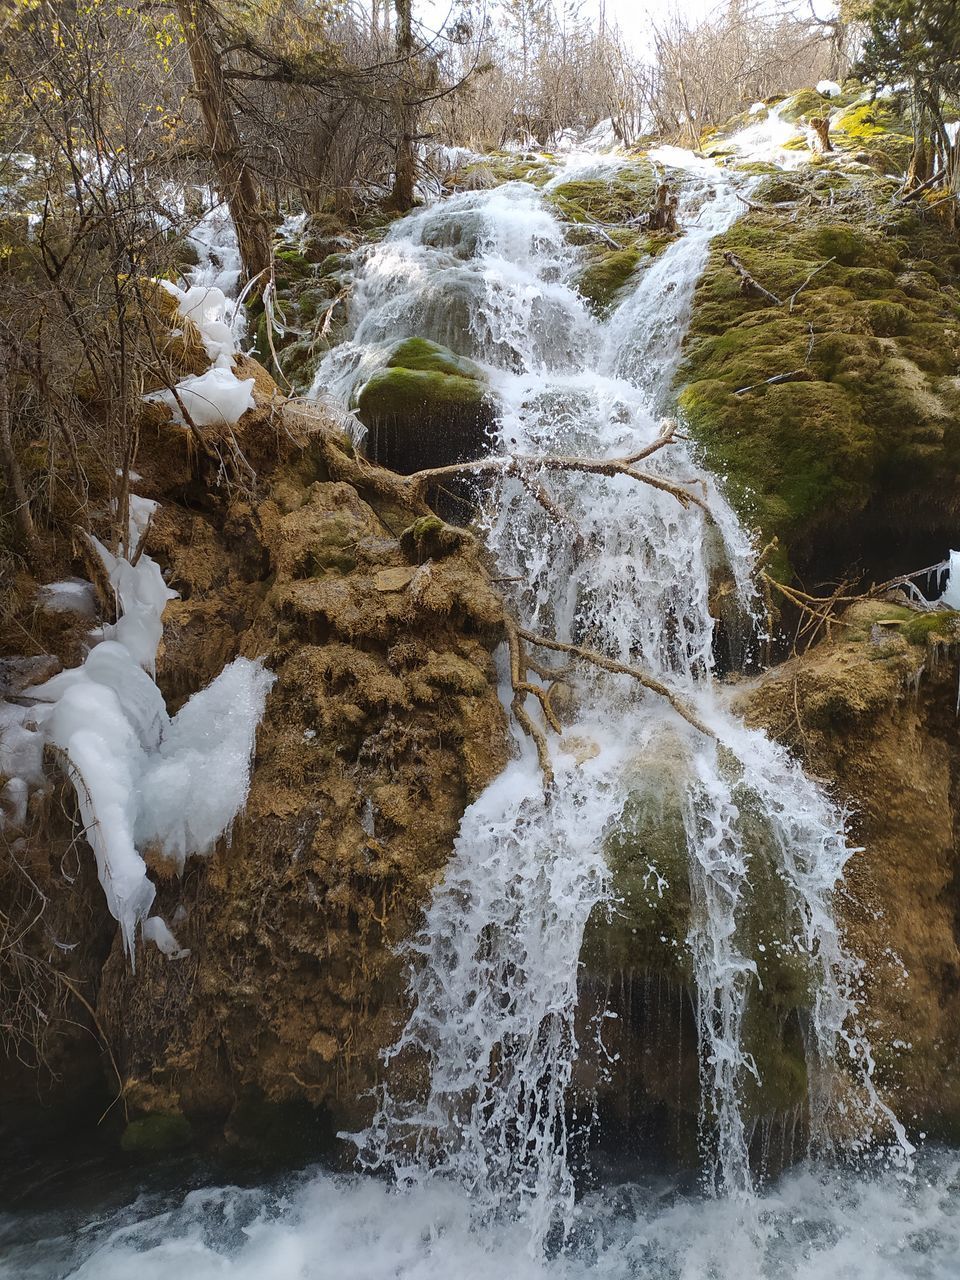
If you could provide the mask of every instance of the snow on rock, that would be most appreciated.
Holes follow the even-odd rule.
[[[829,98],[841,96],[842,91],[841,86],[837,83],[833,81],[824,79],[817,83],[816,90],[820,94]]]
[[[253,378],[239,380],[231,369],[213,366],[202,375],[188,376],[176,386],[177,397],[169,390],[154,393],[150,398],[166,403],[171,408],[174,421],[186,426],[178,398],[195,426],[235,425],[246,411],[255,407]]]
[[[185,290],[181,290],[167,284],[167,288],[177,297],[180,315],[191,320],[199,330],[207,353],[213,365],[222,368],[230,368],[236,349],[235,335],[227,316],[229,304],[225,294],[219,287],[194,285]]]
[[[133,497],[127,548],[118,556],[94,540],[118,599],[118,623],[107,626],[81,666],[61,672],[26,692],[34,707],[0,704],[0,774],[9,778],[2,796],[7,822],[23,823],[28,788],[41,782],[43,749],[48,744],[59,753],[76,791],[84,832],[93,850],[109,908],[119,927],[132,964],[138,927],[172,959],[182,953],[165,923],[148,917],[155,894],[141,850],[160,849],[181,867],[190,854],[206,854],[228,830],[247,798],[256,731],[274,678],[259,662],[238,658],[171,720],[153,676],[165,605],[175,594],[164,582],[158,565],[145,553],[133,564],[127,557],[140,540],[155,504]]]
[[[87,579],[71,578],[61,581],[42,585],[37,592],[37,604],[42,610],[52,613],[75,613],[92,620],[96,614],[96,594],[93,585]]]

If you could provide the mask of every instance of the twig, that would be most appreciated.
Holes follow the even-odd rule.
[[[788,311],[792,311],[796,298],[800,293],[810,282],[817,273],[836,260],[834,256],[827,260],[816,267],[806,278],[794,293],[790,295]]]

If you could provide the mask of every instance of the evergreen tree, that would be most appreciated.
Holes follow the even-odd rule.
[[[944,123],[944,103],[951,97],[960,97],[960,7],[955,0],[875,0],[866,14],[869,28],[859,72],[889,87],[907,81],[911,90],[914,137],[914,152],[908,177],[912,186],[942,182],[955,192],[960,184],[960,149],[956,140],[952,141]]]

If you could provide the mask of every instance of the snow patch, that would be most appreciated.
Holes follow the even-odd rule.
[[[87,579],[71,578],[61,581],[42,585],[37,591],[37,604],[44,611],[55,613],[67,612],[79,614],[92,620],[96,614],[96,594],[93,586]]]
[[[823,96],[830,98],[835,97],[839,97],[842,92],[841,86],[837,83],[833,81],[824,79],[817,83],[815,90]]]

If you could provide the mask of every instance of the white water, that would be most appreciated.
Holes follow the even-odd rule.
[[[666,1180],[611,1187],[582,1199],[566,1250],[548,1259],[528,1257],[523,1226],[504,1224],[496,1231],[477,1232],[471,1199],[460,1187],[438,1182],[404,1193],[363,1176],[336,1177],[318,1172],[281,1186],[251,1189],[230,1186],[198,1190],[176,1197],[144,1193],[123,1208],[92,1214],[84,1205],[56,1212],[0,1214],[0,1280],[294,1280],[666,1280],[956,1280],[960,1243],[960,1160],[955,1153],[926,1151],[914,1177],[864,1177],[825,1168],[802,1166],[748,1205],[729,1199],[706,1200],[683,1193]]]
[[[753,609],[752,547],[712,480],[683,441],[650,456],[642,466],[705,500],[710,512],[626,476],[602,477],[543,469],[535,476],[567,517],[559,522],[517,479],[503,482],[485,503],[487,543],[503,580],[516,580],[515,604],[523,626],[642,667],[672,687],[712,731],[706,736],[628,677],[581,670],[570,676],[576,710],[563,740],[552,744],[558,780],[548,800],[530,744],[467,812],[451,861],[411,951],[410,1022],[389,1057],[405,1065],[400,1088],[384,1090],[374,1125],[356,1140],[366,1166],[391,1169],[405,1188],[452,1180],[467,1190],[479,1221],[504,1213],[523,1222],[531,1252],[574,1228],[575,1196],[569,1161],[567,1090],[579,1050],[575,1029],[580,950],[590,913],[617,909],[602,846],[621,816],[628,782],[672,740],[678,743],[693,912],[687,939],[695,979],[701,1070],[701,1141],[704,1183],[711,1191],[749,1195],[752,1185],[742,1101],[746,1078],[759,1072],[742,1039],[743,1014],[759,983],[756,960],[742,948],[741,927],[754,859],[771,856],[788,904],[773,945],[806,965],[815,995],[809,1014],[810,1127],[818,1149],[832,1146],[834,1108],[847,1111],[846,1144],[861,1148],[886,1135],[902,1160],[913,1150],[873,1089],[870,1049],[856,1023],[856,965],[844,955],[833,912],[833,894],[849,854],[840,813],[781,748],[728,713],[713,678],[715,621],[709,610],[711,583],[725,571],[746,617]],[[657,438],[709,240],[733,221],[739,208],[734,181],[711,164],[671,148],[656,156],[684,182],[683,234],[644,270],[632,291],[604,324],[593,319],[572,285],[578,260],[540,194],[522,183],[456,197],[410,216],[366,254],[353,300],[353,338],[329,355],[317,378],[346,401],[394,341],[414,333],[443,343],[485,365],[502,410],[492,453],[615,457],[633,454]],[[576,154],[556,181],[623,160]],[[563,743],[587,741],[592,758],[580,765]],[[837,1061],[851,1069],[838,1099]],[[426,1084],[411,1089],[417,1062],[425,1066]]]

